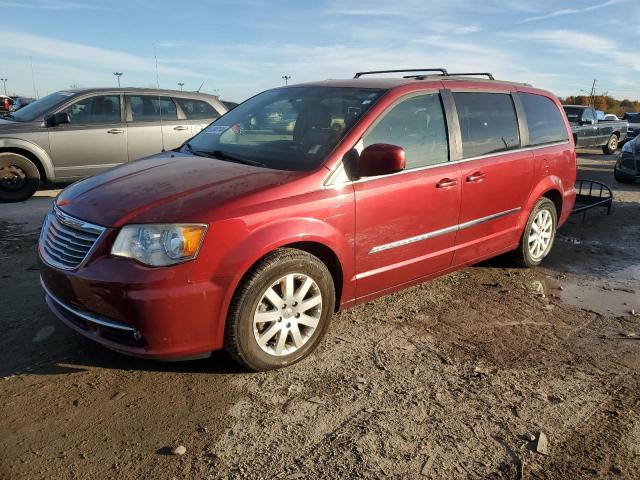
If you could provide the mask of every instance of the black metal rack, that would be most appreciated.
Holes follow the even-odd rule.
[[[603,183],[596,181],[584,179],[580,179],[575,182],[576,196],[575,204],[571,214],[583,212],[583,223],[585,220],[586,210],[599,206],[607,209],[607,214],[610,214],[613,200],[613,194],[610,187]]]
[[[394,73],[423,72],[437,72],[424,75],[409,75],[403,76],[403,78],[421,80],[431,76],[440,76],[444,77],[461,76],[485,76],[490,80],[495,80],[494,76],[488,72],[475,72],[453,73],[449,73],[445,68],[426,68],[422,69],[404,69],[388,70],[370,71],[358,72],[354,75],[354,79],[360,78],[362,75],[368,75]]]
[[[358,72],[354,75],[354,79],[360,78],[361,76],[366,75],[380,74],[393,73],[421,72],[439,72],[442,76],[447,76],[448,74],[447,70],[443,68],[426,68],[424,69],[406,69],[388,70],[370,71]]]

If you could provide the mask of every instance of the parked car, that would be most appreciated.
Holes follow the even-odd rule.
[[[31,103],[35,101],[35,99],[27,97],[15,97],[14,99],[14,103],[10,106],[9,111],[13,112],[14,111],[18,110]]]
[[[264,370],[289,365],[308,355],[319,343],[334,312],[510,251],[520,266],[538,266],[553,247],[557,227],[566,221],[575,202],[576,156],[569,124],[555,95],[526,85],[446,74],[440,77],[370,78],[362,73],[352,80],[332,80],[271,89],[253,97],[218,119],[179,149],[121,166],[69,186],[58,196],[44,223],[39,244],[42,283],[50,309],[70,328],[112,349],[138,356],[175,359],[201,357],[224,347],[247,369]],[[294,130],[284,135],[276,123],[254,130],[248,127],[272,111],[295,118]]]
[[[620,119],[614,114],[605,114],[603,120],[606,121],[619,121]]]
[[[634,116],[640,112],[635,112],[627,111],[629,112],[625,112],[622,117],[621,120],[629,120],[630,117]]]
[[[147,89],[122,88],[118,89],[87,89],[56,92],[0,118],[0,201],[21,201],[33,195],[41,181],[69,182],[89,176],[117,165],[178,147],[228,110],[214,96],[197,93]]]
[[[0,112],[4,113],[5,112],[9,112],[11,107],[14,103],[14,99],[11,97],[4,95],[0,95]]]
[[[640,179],[640,137],[638,136],[625,143],[622,148],[614,169],[614,176],[616,180],[622,183],[633,183],[636,179]]]
[[[604,154],[613,154],[617,149],[619,143],[624,141],[626,137],[628,125],[626,121],[600,121],[596,120],[596,110],[591,107],[575,105],[564,105],[563,107],[572,128],[572,133],[576,147],[592,147],[601,146]]]
[[[627,141],[636,137],[637,137],[640,132],[640,114],[637,113],[633,115],[629,115],[627,119],[628,123],[628,128],[626,140]]]

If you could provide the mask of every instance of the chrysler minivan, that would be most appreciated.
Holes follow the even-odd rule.
[[[68,187],[59,195],[44,222],[38,250],[44,264],[41,280],[49,307],[67,326],[111,349],[137,356],[168,359],[199,358],[223,347],[247,369],[259,371],[290,365],[308,355],[320,342],[334,312],[507,252],[521,266],[537,266],[552,249],[557,228],[567,220],[575,200],[576,159],[571,131],[556,96],[524,84],[474,78],[475,74],[449,74],[444,68],[436,73],[411,71],[405,78],[377,77],[384,72],[364,72],[349,80],[330,80],[272,89],[257,95],[229,111],[180,148],[112,169]]]

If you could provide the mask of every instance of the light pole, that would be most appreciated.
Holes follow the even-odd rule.
[[[182,82],[178,82],[178,86],[179,86],[181,91],[183,91],[183,89],[184,83]]]
[[[113,74],[117,77],[118,87],[119,89],[120,87],[120,77],[124,74],[121,72],[114,72]]]
[[[0,81],[2,81],[4,85],[4,92],[5,96],[7,95],[6,82],[9,80],[6,78],[0,78]]]
[[[283,75],[282,78],[285,82],[285,86],[288,85],[288,79],[289,81],[292,77],[289,75]]]

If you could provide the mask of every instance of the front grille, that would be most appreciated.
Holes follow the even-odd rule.
[[[40,250],[44,261],[53,266],[67,270],[77,269],[87,257],[100,236],[105,231],[104,227],[85,222],[70,216],[61,211],[58,207],[54,206],[53,210],[49,213],[45,219],[40,239]]]

